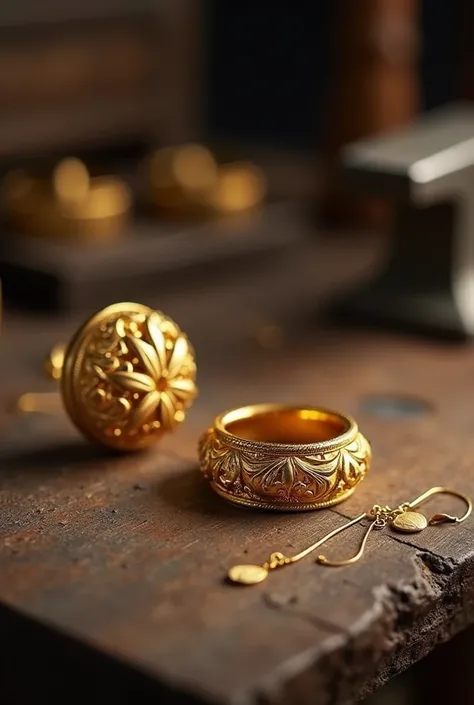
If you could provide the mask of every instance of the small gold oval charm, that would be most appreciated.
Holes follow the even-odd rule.
[[[238,565],[234,566],[229,570],[228,577],[232,582],[247,585],[251,585],[259,583],[266,579],[268,572],[266,568],[260,565]]]
[[[407,511],[396,516],[392,523],[392,527],[397,531],[405,533],[416,533],[425,529],[428,525],[426,517],[419,512]]]

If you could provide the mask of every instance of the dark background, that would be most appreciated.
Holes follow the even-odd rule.
[[[326,104],[331,77],[332,51],[332,29],[338,2],[321,2],[281,0],[273,3],[230,0],[223,2],[212,0],[204,12],[208,36],[208,64],[209,82],[206,93],[208,107],[207,130],[210,138],[237,139],[292,148],[316,149],[321,146],[327,115]],[[423,110],[429,110],[457,98],[459,94],[459,63],[461,59],[462,12],[460,3],[443,0],[423,0],[418,26],[421,32],[420,75]]]

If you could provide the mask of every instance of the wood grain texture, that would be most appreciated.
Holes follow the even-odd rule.
[[[474,366],[471,350],[373,333],[334,329],[315,321],[325,294],[365,275],[378,254],[340,239],[331,243],[314,242],[243,280],[241,275],[211,287],[155,302],[185,329],[196,346],[201,394],[183,427],[154,451],[138,456],[107,456],[83,442],[64,416],[15,417],[4,408],[1,419],[0,504],[0,626],[9,646],[0,664],[1,703],[36,702],[42,692],[53,702],[63,702],[65,686],[94,702],[152,702],[161,697],[175,703],[341,704],[380,685],[474,620],[473,525],[433,527],[416,536],[375,533],[362,563],[343,569],[323,568],[310,559],[272,574],[266,583],[250,588],[231,587],[223,579],[230,564],[264,560],[271,550],[297,551],[375,502],[402,502],[432,485],[444,482],[474,495],[474,479],[469,460],[473,452],[470,384]],[[374,447],[374,466],[355,496],[336,509],[300,515],[281,515],[240,510],[215,497],[197,470],[195,442],[215,414],[229,407],[263,400],[321,404],[354,414]],[[47,347],[73,330],[77,321],[6,318],[1,340],[0,364],[3,401],[26,389],[51,389],[36,370]],[[420,417],[380,417],[362,409],[367,394],[417,395],[431,404]],[[268,351],[256,346],[252,337],[255,327],[270,320],[284,328],[282,347]],[[362,527],[334,539],[325,552],[335,558],[347,556],[361,538]],[[433,511],[456,508],[434,499]]]

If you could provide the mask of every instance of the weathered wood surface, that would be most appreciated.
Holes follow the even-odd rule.
[[[230,279],[207,291],[187,292],[180,298],[155,302],[187,329],[197,349],[201,395],[181,430],[149,454],[114,457],[101,454],[85,443],[62,416],[16,417],[4,410],[1,423],[0,514],[0,628],[4,647],[0,661],[1,703],[34,703],[42,693],[55,703],[74,693],[95,703],[156,702],[159,697],[175,702],[335,705],[372,690],[474,620],[474,523],[430,528],[418,536],[405,537],[384,532],[373,535],[364,560],[354,567],[327,569],[309,559],[271,575],[266,583],[248,589],[231,587],[222,579],[232,563],[264,560],[271,550],[296,551],[375,502],[399,503],[435,484],[449,484],[474,496],[472,417],[474,361],[471,349],[313,324],[322,292],[363,275],[371,258],[355,243],[336,242],[317,244],[251,275],[247,282]],[[195,442],[215,413],[232,406],[266,400],[322,404],[354,414],[374,447],[374,468],[354,497],[334,510],[288,516],[235,509],[213,494],[197,471]],[[51,389],[38,371],[46,347],[72,330],[76,322],[10,318],[5,322],[1,340],[2,400],[27,389]],[[419,417],[382,417],[368,411],[363,398],[378,393],[417,395],[432,406]],[[252,343],[252,330],[266,320],[284,325],[283,345],[270,351]],[[327,554],[344,557],[360,540],[361,529],[333,540]],[[450,508],[438,499],[432,506]]]

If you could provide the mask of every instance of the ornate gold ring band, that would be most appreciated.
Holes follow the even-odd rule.
[[[296,407],[273,404],[262,404],[244,407],[229,411],[217,417],[213,425],[199,440],[200,469],[219,495],[236,504],[256,508],[291,511],[311,510],[331,506],[349,498],[370,467],[371,451],[369,443],[359,431],[356,422],[349,416],[330,410],[311,407]]]

